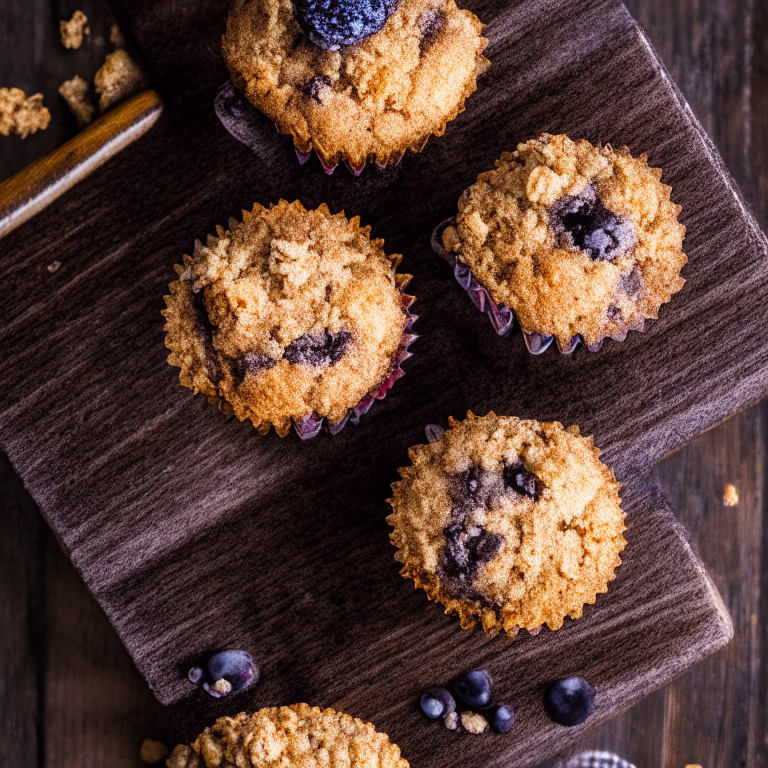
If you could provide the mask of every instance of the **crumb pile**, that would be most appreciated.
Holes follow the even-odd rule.
[[[554,336],[563,347],[579,334],[590,346],[607,336],[623,341],[628,330],[642,328],[645,318],[657,318],[660,306],[684,285],[679,273],[688,260],[681,250],[685,229],[677,220],[681,208],[670,201],[670,187],[660,182],[662,170],[649,167],[645,155],[633,159],[626,146],[616,151],[609,146],[596,147],[584,140],[575,142],[564,135],[546,135],[519,145],[514,153],[504,153],[493,171],[480,174],[476,183],[460,197],[456,226],[445,229],[442,245],[469,267],[476,279],[486,287],[496,303],[511,307],[524,331]]]
[[[393,484],[392,514],[388,517],[402,575],[411,579],[432,598],[459,615],[464,629],[480,621],[487,632],[503,629],[513,635],[521,628],[536,632],[544,623],[557,630],[566,616],[580,617],[585,603],[594,603],[597,594],[606,591],[626,542],[622,534],[625,529],[618,491],[620,487],[609,468],[600,461],[592,439],[579,436],[579,428],[493,415],[477,417],[470,413],[464,422],[453,421],[439,442],[410,449],[411,466],[399,470],[403,480]]]
[[[34,134],[38,129],[43,130],[47,128],[51,119],[50,111],[43,105],[43,95],[38,93],[28,98],[23,90],[16,88],[0,88],[0,134],[8,136],[12,133],[18,134],[22,139],[27,137],[30,133]]]
[[[430,135],[442,135],[448,122],[463,110],[465,99],[475,91],[477,76],[489,66],[482,53],[488,41],[481,37],[482,25],[472,13],[458,8],[453,0],[401,0],[381,30],[342,50],[324,50],[310,41],[297,20],[291,0],[238,0],[229,18],[223,44],[224,57],[234,84],[250,101],[276,123],[280,131],[292,135],[298,151],[308,154],[313,148],[329,168],[344,159],[355,169],[362,168],[369,159],[385,164],[397,161],[408,148],[420,152]]]
[[[126,41],[118,25],[113,23],[110,30],[110,42],[118,49],[108,55],[94,78],[95,93],[99,97],[99,108],[102,112],[133,95],[146,86],[147,80],[142,68],[135,62],[127,51],[123,50]],[[65,81],[58,90],[76,119],[79,127],[83,128],[92,122],[96,109],[90,94],[88,82],[76,74],[72,79]],[[61,21],[62,43],[69,48],[79,48],[82,43],[82,27],[88,19],[78,10],[70,22]],[[73,37],[79,29],[79,38]],[[86,27],[85,34],[90,31]]]
[[[242,712],[234,717],[221,717],[212,727],[205,730],[190,746],[178,745],[167,761],[168,768],[270,768],[278,766],[294,766],[304,768],[326,768],[330,766],[344,766],[348,768],[408,768],[408,762],[401,756],[399,748],[383,733],[376,731],[373,725],[334,710],[298,704],[290,706],[263,709],[250,716]]]
[[[243,214],[243,223],[230,220],[230,230],[218,229],[218,237],[210,237],[207,245],[197,244],[193,255],[176,268],[181,279],[171,284],[167,304],[166,344],[172,351],[168,362],[181,367],[180,382],[215,399],[222,398],[239,419],[249,419],[263,433],[273,425],[282,437],[293,424],[310,417],[325,417],[331,425],[341,422],[356,405],[387,378],[402,347],[408,316],[400,290],[410,278],[394,273],[399,256],[386,257],[381,240],[370,240],[370,228],[359,228],[359,217],[348,221],[342,213],[331,215],[326,205],[309,212],[299,203],[282,201],[268,209],[258,205]]]

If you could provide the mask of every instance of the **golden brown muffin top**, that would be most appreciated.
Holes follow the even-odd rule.
[[[594,603],[598,593],[606,592],[624,546],[624,518],[614,473],[600,461],[592,439],[581,437],[578,428],[490,414],[479,418],[470,413],[465,421],[451,420],[451,426],[435,444],[417,446],[408,451],[413,465],[399,470],[403,479],[393,485],[392,514],[388,517],[402,575],[411,579],[450,612],[458,612],[464,629],[480,621],[487,632],[503,629],[514,636],[521,627],[533,632],[545,624],[557,630],[565,617],[580,618],[585,603]]]
[[[205,730],[190,746],[178,745],[167,761],[168,768],[270,768],[324,768],[337,765],[352,768],[408,768],[408,763],[400,754],[400,749],[390,741],[386,734],[376,731],[373,725],[329,708],[322,709],[304,704],[263,709],[250,716],[242,712],[234,717],[221,717],[212,727]]]

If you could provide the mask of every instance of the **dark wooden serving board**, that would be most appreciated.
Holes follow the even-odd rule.
[[[767,245],[716,153],[637,26],[618,1],[467,2],[486,23],[491,67],[465,112],[419,156],[408,156],[394,172],[324,175],[317,161],[300,168],[288,141],[265,123],[264,145],[256,155],[230,137],[214,117],[212,99],[226,76],[217,51],[226,3],[119,1],[114,8],[143,51],[169,107],[152,132],[0,244],[0,268],[6,312],[0,335],[0,443],[161,702],[173,706],[189,732],[224,713],[301,700],[347,710],[388,732],[414,766],[444,766],[471,759],[479,765],[529,765],[539,762],[591,725],[622,710],[729,640],[731,624],[713,587],[666,504],[644,478],[655,461],[768,392],[768,346],[764,337]],[[181,388],[166,360],[160,312],[173,265],[200,238],[255,201],[267,204],[282,197],[360,215],[412,273],[419,333],[404,379],[354,427],[307,442],[260,435]],[[579,621],[514,642],[465,630],[399,577],[384,518],[389,485],[426,424],[489,410],[578,424],[606,450],[604,456],[623,483],[629,542],[616,582]],[[543,130],[623,144],[662,167],[688,230],[686,286],[648,331],[590,354],[529,356],[519,334],[499,339],[429,248],[430,230],[453,212],[460,192],[504,150]],[[456,737],[420,719],[415,704],[422,689],[479,664],[495,673],[499,694],[516,706],[519,721],[508,736]],[[264,679],[251,692],[216,702],[184,679],[189,664],[222,647],[245,647],[258,658]],[[540,704],[543,687],[554,678],[571,673],[587,676],[598,688],[598,712],[585,726],[567,731],[548,721]]]

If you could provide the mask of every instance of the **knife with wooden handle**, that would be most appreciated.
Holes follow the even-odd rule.
[[[31,218],[96,169],[146,132],[159,119],[163,106],[159,94],[148,89],[114,108],[80,132],[68,142],[0,184],[0,239]]]

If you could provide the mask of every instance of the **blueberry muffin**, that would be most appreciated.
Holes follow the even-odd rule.
[[[326,205],[309,212],[298,202],[281,201],[267,209],[257,204],[251,213],[243,211],[243,223],[230,219],[229,230],[217,227],[217,237],[209,237],[207,245],[196,244],[193,255],[175,268],[180,278],[170,285],[171,294],[166,297],[166,346],[170,349],[169,364],[181,367],[180,382],[218,403],[224,411],[249,420],[263,434],[273,425],[280,436],[285,436],[293,423],[302,438],[316,434],[325,419],[331,432],[339,431],[350,417],[355,420],[403,374],[399,364],[410,354],[405,350],[415,336],[407,333],[414,319],[407,308],[414,299],[400,292],[411,277],[394,272],[401,256],[386,256],[382,240],[371,240],[369,228],[359,228],[359,218],[348,220],[343,213],[331,215]]]
[[[442,244],[446,251],[470,270],[473,278],[488,291],[495,304],[511,308],[524,333],[556,340],[562,351],[571,351],[580,339],[595,349],[606,336],[622,341],[630,329],[642,330],[646,319],[657,318],[660,307],[684,285],[679,273],[688,260],[681,250],[685,229],[677,220],[681,208],[670,200],[670,187],[661,183],[662,169],[648,167],[646,155],[634,159],[626,147],[614,151],[609,145],[596,147],[585,140],[574,142],[565,135],[548,135],[520,144],[515,152],[503,154],[493,171],[480,174],[476,183],[462,194],[455,223],[442,232]]]
[[[401,756],[399,748],[390,741],[386,734],[376,731],[373,725],[334,710],[298,704],[290,706],[263,709],[250,716],[243,712],[234,717],[221,717],[211,728],[207,728],[190,746],[178,745],[166,762],[168,768],[270,768],[277,766],[294,766],[304,768],[321,768],[325,766],[346,766],[350,768],[408,768],[408,762]]]
[[[495,633],[502,629],[514,637],[521,628],[536,633],[544,623],[554,630],[560,628],[566,616],[580,618],[585,603],[594,604],[597,594],[606,592],[624,547],[624,514],[620,506],[619,488],[612,471],[600,461],[592,439],[581,437],[578,428],[490,414],[479,418],[470,413],[465,421],[450,420],[451,426],[438,441],[410,449],[411,466],[398,470],[403,479],[393,485],[392,514],[386,519],[394,529],[390,538],[397,549],[396,560],[403,564],[401,574],[446,607],[446,613],[458,613],[463,629],[481,622],[485,631]]]
[[[237,0],[229,17],[222,51],[233,82],[257,108],[274,121],[281,132],[292,135],[300,157],[314,149],[328,170],[344,159],[355,173],[361,171],[369,159],[383,166],[398,161],[407,149],[420,152],[431,135],[443,135],[447,124],[463,110],[465,101],[476,89],[476,78],[489,64],[481,54],[488,41],[481,37],[482,25],[472,13],[458,8],[453,0],[343,0],[330,4],[316,0]]]

